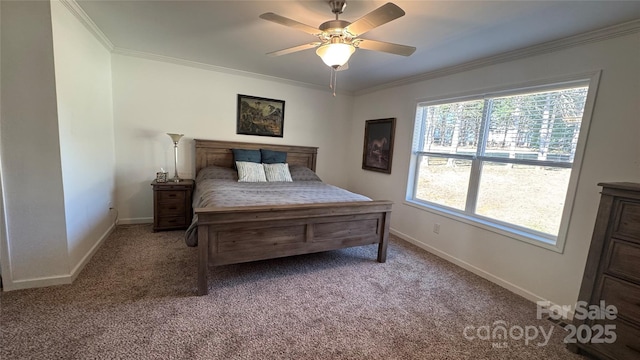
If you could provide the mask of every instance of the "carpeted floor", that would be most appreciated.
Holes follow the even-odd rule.
[[[566,332],[547,320],[537,320],[535,304],[401,240],[392,239],[386,264],[375,262],[377,246],[373,246],[214,268],[210,270],[210,295],[196,297],[196,249],[186,247],[181,231],[152,233],[149,225],[118,226],[72,285],[7,292],[1,294],[0,359],[353,359],[583,359],[566,350],[562,342]],[[486,334],[500,325],[513,329],[514,338],[520,334],[518,329],[542,328],[553,335],[546,345],[541,334],[526,345],[525,339],[501,339]]]

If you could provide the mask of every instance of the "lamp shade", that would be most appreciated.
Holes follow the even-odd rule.
[[[181,134],[167,133],[167,135],[169,135],[174,143],[180,142],[179,141],[184,135],[185,134]]]
[[[355,52],[355,48],[353,45],[341,43],[332,43],[330,44],[326,44],[321,46],[316,50],[316,54],[321,58],[326,65],[336,68],[343,65],[348,62],[351,55]]]

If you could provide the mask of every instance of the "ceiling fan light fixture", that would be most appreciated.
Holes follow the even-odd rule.
[[[351,55],[355,52],[356,48],[352,44],[338,43],[329,43],[321,46],[317,48],[316,53],[323,61],[326,65],[335,68],[342,66],[348,62]]]

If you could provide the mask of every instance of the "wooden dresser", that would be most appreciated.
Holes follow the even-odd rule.
[[[192,220],[192,194],[194,186],[194,180],[186,179],[177,183],[173,182],[159,183],[155,181],[152,182],[154,198],[154,216],[153,231],[181,229],[187,228],[190,224]]]
[[[615,305],[618,313],[615,320],[574,320],[575,326],[586,325],[591,328],[598,324],[615,325],[616,340],[611,343],[578,342],[569,349],[603,359],[640,359],[640,184],[630,183],[599,183],[602,187],[601,198],[589,253],[579,296],[579,300],[592,304],[601,304],[601,300],[607,305]]]

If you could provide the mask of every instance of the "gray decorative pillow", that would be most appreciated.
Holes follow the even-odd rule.
[[[238,180],[238,176],[237,171],[231,168],[222,167],[218,166],[210,166],[200,170],[196,178],[196,181],[199,181],[207,179],[213,179]]]
[[[263,165],[265,174],[266,174],[266,178],[268,182],[291,182],[293,181],[290,174],[289,168],[287,163],[277,163],[269,164],[265,163],[261,165]]]
[[[312,170],[304,166],[298,165],[290,165],[289,168],[290,174],[293,181],[322,181]]]

